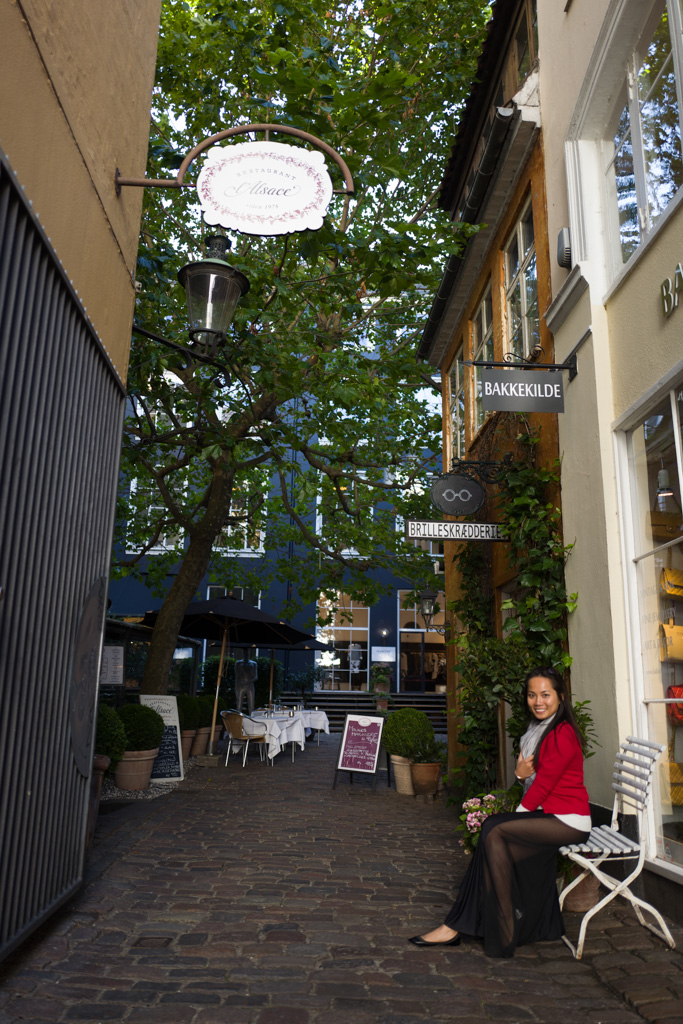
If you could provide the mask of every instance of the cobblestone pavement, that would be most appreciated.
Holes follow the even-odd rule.
[[[0,1024],[74,1021],[191,1024],[419,1024],[429,1021],[474,1024],[496,1021],[508,1024],[627,1024],[643,1021],[682,1024],[683,1013],[683,931],[674,928],[678,949],[672,952],[638,924],[625,903],[590,924],[584,959],[577,963],[562,942],[523,947],[512,960],[489,960],[476,940],[456,948],[420,950],[406,944],[406,938],[440,921],[451,902],[467,861],[454,840],[455,809],[398,795],[382,782],[374,793],[366,783],[350,785],[346,776],[331,790],[338,738],[333,735],[297,754],[295,764],[282,755],[271,769],[255,759],[243,770],[238,759],[228,767],[197,768],[178,789],[154,802],[140,802],[101,816],[86,886],[74,900],[0,968]],[[566,914],[568,934],[576,936],[578,917]]]

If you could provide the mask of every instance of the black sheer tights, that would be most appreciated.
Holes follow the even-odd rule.
[[[517,945],[538,941],[559,939],[564,930],[556,890],[556,855],[560,846],[584,840],[587,835],[542,812],[494,814],[484,822],[480,839],[454,905],[445,922],[451,928],[468,935],[483,936],[485,952],[490,956],[511,957]]]

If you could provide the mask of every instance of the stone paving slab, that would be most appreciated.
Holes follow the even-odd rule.
[[[397,795],[383,776],[374,793],[366,780],[343,777],[331,790],[339,736],[331,736],[297,754],[295,762],[279,757],[272,768],[258,762],[195,769],[180,786],[159,800],[136,802],[101,816],[85,885],[77,897],[0,967],[0,1024],[122,1021],[137,1024],[409,1024],[429,1022],[529,1024],[682,1024],[683,1012],[683,930],[672,927],[678,948],[672,952],[639,925],[627,904],[617,900],[590,925],[583,960],[577,963],[562,942],[521,947],[512,960],[489,960],[476,940],[454,948],[423,950],[407,945],[407,938],[441,921],[451,903],[468,861],[455,840],[456,811],[441,801],[428,803]],[[579,917],[565,915],[569,937],[577,937]]]

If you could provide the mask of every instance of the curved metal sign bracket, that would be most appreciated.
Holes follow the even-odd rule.
[[[121,176],[117,167],[115,177],[115,188],[118,196],[123,186],[171,188],[195,187],[189,183],[184,182],[185,175],[192,162],[206,149],[224,139],[255,132],[277,133],[294,136],[318,148],[332,158],[341,171],[344,178],[345,188],[333,190],[335,194],[354,195],[355,189],[351,173],[346,163],[337,151],[322,140],[300,129],[291,126],[256,123],[227,129],[205,139],[187,153],[180,166],[175,178],[167,179],[125,178]]]

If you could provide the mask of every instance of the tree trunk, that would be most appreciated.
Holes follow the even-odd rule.
[[[140,692],[147,694],[163,694],[167,692],[169,678],[178,637],[186,610],[196,593],[209,565],[214,541],[220,532],[230,506],[232,486],[232,474],[226,475],[222,467],[215,467],[211,495],[206,512],[201,521],[192,527],[189,546],[180,564],[179,569],[160,610],[151,638]]]

